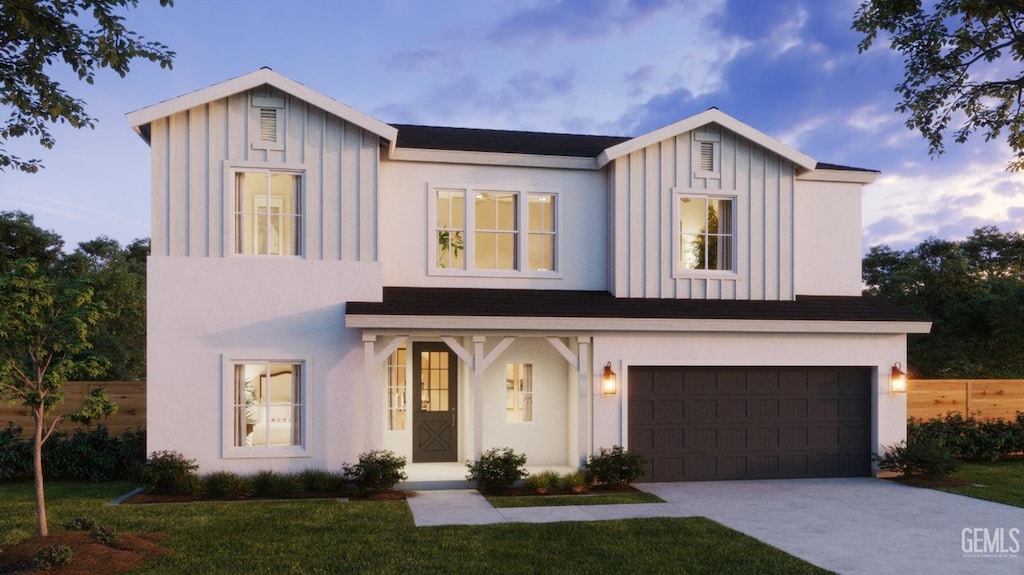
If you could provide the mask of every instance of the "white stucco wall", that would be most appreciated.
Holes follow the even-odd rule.
[[[372,301],[381,299],[380,266],[374,263],[310,261],[286,258],[196,258],[150,257],[148,265],[148,320],[147,451],[176,450],[197,461],[203,473],[223,469],[249,473],[260,469],[293,470],[309,468],[339,469],[342,463],[355,462],[359,453],[369,448],[360,332],[344,328],[344,303],[350,300]],[[258,459],[222,459],[224,418],[223,389],[232,383],[223,379],[224,360],[234,357],[250,359],[305,359],[307,383],[306,416],[310,423],[305,457]]]
[[[750,334],[728,333],[653,334],[623,334],[594,336],[594,374],[598,374],[606,361],[610,360],[623,388],[617,396],[609,397],[595,396],[593,449],[627,444],[628,414],[624,407],[628,401],[628,366],[739,366],[760,367],[793,366],[802,367],[825,366],[850,366],[874,368],[872,411],[872,451],[881,452],[883,448],[906,438],[906,395],[888,393],[888,373],[895,362],[906,363],[906,336],[902,334]]]
[[[858,183],[835,183],[805,180],[797,180],[795,195],[795,294],[800,295],[860,295],[862,290],[861,271],[861,195],[862,185]]]
[[[604,172],[589,170],[429,163],[385,160],[380,165],[380,251],[385,285],[394,286],[601,290],[607,289],[606,185]],[[428,257],[434,222],[429,221],[429,199],[433,186],[466,186],[484,188],[554,192],[558,194],[558,239],[560,256],[558,278],[547,278],[512,272],[496,275],[431,275],[434,263]]]

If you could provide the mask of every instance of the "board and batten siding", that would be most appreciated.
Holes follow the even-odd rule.
[[[228,166],[303,169],[303,257],[312,260],[376,261],[378,257],[377,190],[379,175],[379,137],[301,100],[285,95],[285,136],[283,150],[253,149],[249,143],[249,93],[240,93],[151,122],[152,178],[152,252],[153,256],[196,257],[225,257],[233,252],[231,242],[233,198],[233,183],[226,180]]]
[[[794,296],[794,249],[793,232],[795,166],[788,160],[728,130],[712,125],[700,130],[720,133],[721,179],[697,177],[693,163],[695,142],[689,131],[615,159],[610,171],[611,265],[611,288],[616,297],[735,300],[792,300]],[[678,238],[674,237],[673,218],[678,217],[674,204],[676,193],[709,194],[735,198],[736,273],[710,272],[675,272],[675,264]]]

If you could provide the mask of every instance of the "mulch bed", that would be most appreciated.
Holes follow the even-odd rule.
[[[592,495],[605,495],[610,494],[639,492],[639,490],[630,485],[595,485],[589,487],[584,491],[579,493],[566,490],[551,490],[545,493],[541,494],[526,486],[520,486],[507,488],[496,492],[480,492],[486,496],[510,497],[539,496]]]
[[[916,487],[932,488],[957,487],[970,485],[973,483],[963,479],[948,477],[931,477],[912,476],[908,477],[900,477],[888,478],[888,480]]]
[[[117,542],[108,545],[94,540],[89,533],[81,531],[52,532],[48,537],[36,537],[11,547],[4,549],[0,555],[0,575],[17,575],[31,573],[46,573],[52,575],[114,575],[131,571],[150,559],[169,553],[168,549],[159,547],[159,542],[166,537],[160,533],[146,534],[120,533]],[[35,570],[30,563],[35,553],[46,546],[59,544],[67,545],[72,551],[72,561],[70,565],[57,567],[44,571]]]

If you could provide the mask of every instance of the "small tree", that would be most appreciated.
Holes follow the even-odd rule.
[[[78,281],[47,273],[31,260],[22,260],[0,277],[0,370],[0,398],[10,401],[19,400],[28,408],[34,421],[33,434],[33,472],[35,484],[38,531],[40,536],[48,535],[42,468],[42,447],[63,418],[69,416],[84,422],[111,414],[117,409],[101,392],[92,394],[78,412],[52,415],[63,399],[61,388],[71,377],[96,375],[102,371],[101,361],[95,358],[75,359],[90,347],[90,333],[101,317],[102,306],[92,301],[92,288]]]

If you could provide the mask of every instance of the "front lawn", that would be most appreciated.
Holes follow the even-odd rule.
[[[1024,457],[1018,456],[994,462],[964,462],[951,477],[968,483],[965,485],[936,487],[943,491],[997,502],[1024,508]]]
[[[155,559],[132,573],[156,574],[203,573],[314,573],[471,572],[475,573],[520,572],[605,573],[828,573],[777,549],[704,518],[656,519],[540,524],[503,524],[482,526],[414,527],[408,505],[403,501],[363,501],[309,500],[266,502],[205,502],[178,504],[107,506],[108,501],[130,490],[127,483],[94,484],[51,482],[47,490],[51,532],[60,531],[64,522],[81,514],[123,532],[167,534],[162,544],[172,553]],[[31,482],[0,482],[0,545],[7,546],[30,537],[34,531],[34,512]]]

